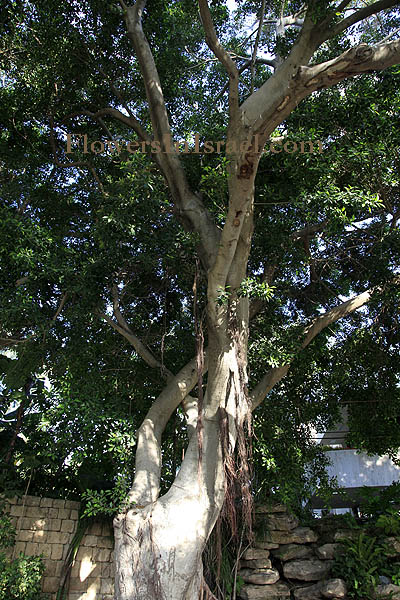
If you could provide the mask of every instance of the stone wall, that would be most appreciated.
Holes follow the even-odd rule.
[[[331,577],[330,573],[339,540],[354,533],[350,530],[325,531],[323,526],[318,528],[299,527],[297,518],[289,514],[283,505],[256,507],[256,541],[241,557],[239,575],[244,582],[238,595],[244,600],[304,600],[345,599],[347,591],[343,580]],[[46,569],[43,581],[43,590],[54,600],[61,581],[63,568],[68,549],[78,524],[79,503],[66,500],[24,496],[10,500],[7,510],[17,531],[17,543],[8,554],[16,556],[20,551],[31,557],[43,554]],[[71,571],[68,600],[113,600],[114,571],[113,564],[113,533],[110,524],[93,523],[84,535]],[[400,586],[382,585],[378,591],[385,597],[400,600]],[[393,557],[400,557],[400,538],[386,538],[386,543],[393,548]]]
[[[77,528],[78,518],[79,502],[58,499],[42,498],[27,495],[20,498],[11,499],[6,509],[17,531],[16,545],[8,552],[12,557],[22,552],[29,556],[36,556],[43,554],[46,569],[43,580],[43,591],[49,593],[49,597],[54,600],[59,587],[64,563],[70,543]],[[71,572],[68,600],[113,600],[114,573],[113,568],[113,533],[109,524],[93,523],[84,535]]]
[[[332,577],[331,572],[334,556],[338,550],[341,539],[355,535],[354,530],[335,530],[324,528],[324,522],[314,528],[300,527],[297,518],[289,514],[283,505],[261,506],[256,508],[256,532],[254,544],[243,553],[238,574],[244,582],[238,595],[244,600],[322,600],[326,599],[345,600],[347,593],[345,582],[341,579]],[[377,596],[394,600],[400,600],[400,587],[389,584],[377,585]],[[400,539],[387,537],[385,541],[393,550],[393,557],[400,556]]]

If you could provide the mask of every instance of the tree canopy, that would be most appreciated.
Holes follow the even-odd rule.
[[[1,210],[0,281],[1,402],[4,484],[24,487],[29,480],[33,492],[77,496],[86,488],[110,488],[119,477],[130,483],[134,469],[135,431],[169,380],[195,358],[200,332],[207,347],[208,334],[205,316],[210,246],[229,218],[229,158],[223,153],[180,153],[180,164],[162,164],[162,154],[143,152],[118,151],[118,142],[149,141],[159,134],[152,111],[157,111],[157,99],[149,96],[137,47],[132,51],[126,7],[93,0],[78,3],[8,2],[2,16],[0,111]],[[304,23],[305,7],[315,27],[329,21],[329,36],[320,40],[308,70],[316,92],[286,101],[271,134],[277,145],[312,140],[317,152],[265,152],[261,157],[255,183],[254,232],[246,276],[242,279],[238,295],[250,298],[249,388],[254,406],[254,457],[256,490],[277,489],[293,498],[305,484],[305,464],[311,461],[316,467],[309,488],[323,478],[324,456],[314,444],[312,430],[333,426],[345,404],[350,408],[350,442],[369,452],[396,454],[400,442],[399,353],[399,149],[400,67],[380,68],[386,57],[372,55],[383,39],[398,54],[398,2],[368,2],[360,9],[355,2],[237,2],[234,11],[220,0],[209,3],[214,30],[207,27],[207,9],[190,1],[152,2],[147,4],[142,25],[158,71],[173,140],[226,140],[229,86],[225,63],[233,62],[240,73],[238,95],[246,119],[253,119],[252,91],[262,89],[289,55]],[[163,439],[163,490],[172,484],[188,440],[183,405],[167,424]],[[371,53],[370,64],[358,58],[349,68],[336,59],[354,47]],[[185,185],[196,191],[184,209],[174,198]],[[213,31],[229,53],[215,56],[209,51]],[[216,304],[228,304],[232,291],[229,284],[220,289]],[[102,139],[105,151],[94,152],[89,145]],[[67,134],[75,136],[71,154],[67,154]],[[328,84],[324,77],[332,62],[334,77]],[[16,402],[13,420],[6,416],[11,402]],[[360,311],[345,302],[359,297]],[[194,397],[200,393],[196,375],[192,387]],[[87,136],[89,150],[85,154],[82,136]]]

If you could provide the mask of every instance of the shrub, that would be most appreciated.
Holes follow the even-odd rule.
[[[5,515],[0,515],[0,600],[46,600],[47,596],[41,592],[41,579],[45,569],[41,555],[36,557],[27,557],[21,552],[19,556],[12,560],[8,558],[3,550],[14,545],[16,532],[9,518]]]

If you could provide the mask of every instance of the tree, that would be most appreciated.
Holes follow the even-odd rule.
[[[1,92],[12,108],[12,119],[3,114],[12,155],[4,159],[6,192],[14,211],[8,211],[6,249],[12,249],[16,230],[33,239],[36,259],[22,247],[11,251],[13,267],[5,288],[23,296],[12,309],[7,304],[0,338],[5,347],[27,347],[25,365],[28,377],[34,365],[49,361],[60,371],[64,359],[56,357],[56,349],[74,349],[65,339],[90,338],[100,319],[126,339],[150,370],[155,370],[165,381],[138,429],[134,479],[125,508],[115,520],[116,599],[197,598],[202,588],[201,554],[227,497],[231,500],[232,461],[236,447],[242,481],[242,502],[250,503],[246,440],[250,431],[251,414],[288,372],[296,358],[303,355],[317,336],[329,347],[326,332],[371,302],[396,305],[398,282],[398,200],[391,181],[383,177],[378,190],[371,181],[362,191],[347,184],[355,172],[344,173],[348,157],[334,148],[336,174],[324,164],[324,189],[320,189],[306,156],[301,168],[280,176],[291,180],[289,194],[304,193],[311,206],[271,212],[254,223],[255,182],[268,198],[275,183],[255,176],[263,160],[262,150],[276,132],[290,137],[290,126],[301,112],[301,101],[355,76],[381,71],[400,62],[400,41],[395,38],[399,19],[398,2],[382,0],[359,7],[356,2],[240,2],[233,29],[225,3],[199,0],[200,21],[192,2],[148,3],[143,0],[112,9],[92,0],[81,7],[37,2],[8,7],[3,50],[9,73]],[[161,436],[178,406],[182,405],[187,419],[188,443],[181,466],[168,491],[160,496]],[[249,322],[254,319],[258,351],[263,350],[259,332],[267,322],[271,339],[284,340],[286,349],[278,351],[269,367],[250,388],[248,378]],[[193,136],[198,126],[204,139],[224,141],[225,163],[178,154],[169,144],[174,135]],[[197,352],[192,358],[184,345],[181,360],[171,357],[172,369],[164,355],[166,329],[160,299],[182,326],[179,342],[196,334]],[[119,152],[114,130],[121,136],[134,133],[144,153],[122,152],[119,162],[97,152],[101,145],[83,146],[84,135],[104,135]],[[337,271],[329,261],[347,254],[355,238],[363,243],[358,262],[364,263],[372,251],[374,263],[365,273],[357,272],[351,258]],[[165,330],[160,342],[161,357],[140,337],[146,313]],[[65,124],[75,136],[73,159],[60,148]],[[194,323],[179,299],[180,288],[188,301],[194,272]],[[238,31],[249,15],[258,18],[254,32]],[[331,241],[341,227],[342,238],[328,251],[318,234]],[[141,285],[150,298],[150,310],[139,302],[137,291]],[[286,299],[282,306],[273,303],[274,285]],[[379,250],[386,244],[394,254],[379,262]],[[328,218],[318,219],[318,201],[322,201]],[[398,158],[384,154],[392,172]],[[347,135],[345,128],[330,134],[337,140]],[[201,55],[201,74],[191,74],[199,59]],[[329,150],[333,138],[326,132],[324,146]],[[193,267],[177,264],[178,254]],[[99,358],[95,347],[88,364]],[[155,248],[166,255],[160,264]],[[168,265],[168,252],[172,252],[174,267]],[[189,91],[182,101],[180,95],[184,85]],[[189,109],[199,105],[200,118]],[[60,202],[60,213],[54,213],[54,202]],[[292,269],[290,285],[284,271]],[[282,171],[289,158],[279,159]],[[169,354],[178,352],[171,340]],[[129,246],[132,235],[140,246]],[[303,266],[293,277],[294,264]],[[31,213],[33,222],[20,217]]]

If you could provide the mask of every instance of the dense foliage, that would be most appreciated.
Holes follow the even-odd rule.
[[[205,304],[205,280],[195,234],[180,227],[164,180],[147,154],[111,153],[84,155],[82,143],[66,154],[66,133],[87,135],[90,141],[104,139],[132,140],[132,131],[106,116],[92,118],[105,105],[133,113],[150,126],[138,65],[125,34],[120,8],[95,0],[77,3],[35,1],[8,4],[2,16],[0,108],[1,203],[0,208],[0,304],[1,380],[0,425],[3,487],[78,499],[86,488],[101,492],[107,509],[114,485],[127,486],[132,478],[135,432],[165,382],[167,370],[177,372],[195,353],[193,281],[198,278],[197,313],[201,317]],[[400,441],[398,288],[389,285],[400,264],[399,210],[400,134],[397,123],[400,102],[399,69],[395,67],[318,92],[302,102],[277,132],[293,140],[322,140],[323,153],[264,154],[256,180],[256,225],[245,293],[256,299],[267,292],[267,301],[252,322],[249,358],[251,388],[267,368],[279,366],[299,351],[299,334],[310,319],[355,294],[379,285],[379,292],[368,306],[328,329],[296,357],[290,375],[275,388],[254,415],[254,490],[262,496],[274,491],[293,504],[313,494],[317,486],[326,491],[325,456],[312,438],[340,419],[342,406],[349,406],[350,443],[368,452],[396,454]],[[222,93],[227,77],[216,61],[209,61],[195,2],[150,2],[147,8],[145,26],[160,74],[175,139],[222,139],[227,113]],[[221,154],[183,156],[185,172],[219,225],[223,225],[227,207],[226,161]],[[218,35],[240,56],[248,33],[243,24],[255,11],[257,2],[241,1],[233,15],[220,0],[211,3]],[[178,409],[163,436],[163,485],[166,490],[176,474],[187,440],[182,409]],[[118,308],[129,326],[161,362],[161,369],[152,369],[140,359],[125,336],[109,323]],[[373,43],[393,29],[400,19],[396,10],[387,12],[383,23],[367,22],[352,32],[361,41]],[[340,34],[318,50],[318,60],[327,60],[350,46],[348,37]],[[241,93],[272,74],[268,65],[259,63],[252,83],[249,72],[244,72]],[[260,290],[260,274],[267,263],[274,274],[270,286]],[[266,53],[272,47],[267,26],[259,43]],[[279,42],[284,56],[291,36]],[[309,234],[294,235],[316,224]],[[270,2],[273,15],[281,3]],[[300,2],[290,2],[293,11],[300,9]]]

